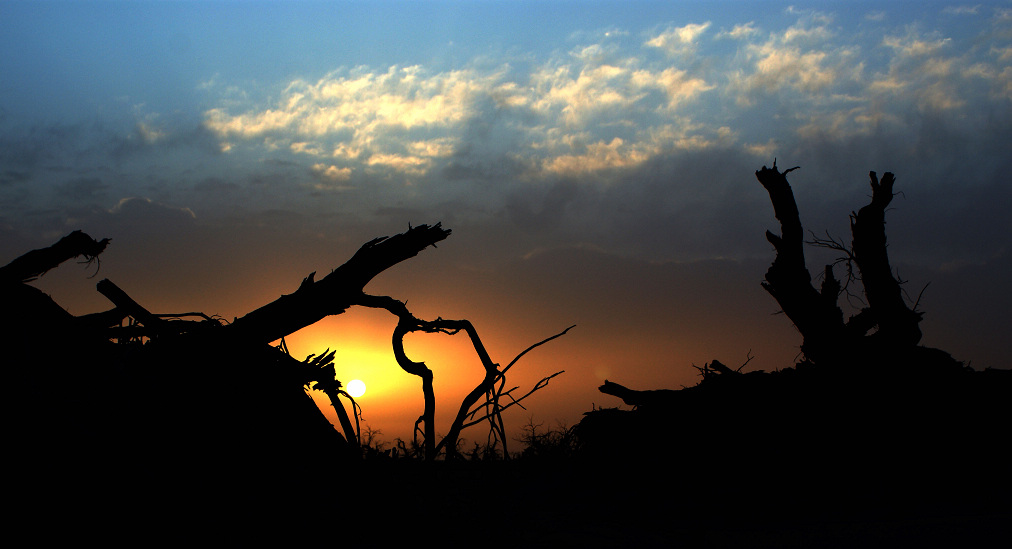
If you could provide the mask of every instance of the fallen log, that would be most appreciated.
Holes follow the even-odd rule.
[[[620,398],[625,404],[633,406],[664,406],[668,404],[671,399],[676,398],[680,391],[672,390],[636,390],[628,388],[620,384],[605,380],[605,383],[599,387],[599,392]]]

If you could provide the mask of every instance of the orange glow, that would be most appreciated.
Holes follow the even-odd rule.
[[[397,319],[385,311],[362,308],[354,308],[341,315],[328,317],[285,338],[289,350],[293,357],[302,360],[311,354],[319,355],[328,349],[336,351],[334,362],[337,378],[344,383],[358,378],[368,385],[368,393],[355,400],[362,408],[363,421],[373,428],[383,431],[382,439],[389,442],[398,437],[410,439],[414,422],[423,410],[421,379],[400,369],[393,356],[391,338]],[[484,371],[466,334],[460,333],[455,335],[412,333],[405,338],[405,347],[409,358],[425,363],[434,373],[434,388],[437,400],[436,416],[437,432],[445,432],[465,395],[481,381]],[[318,406],[332,424],[338,425],[336,414],[328,398],[322,392],[313,390],[310,394]],[[349,402],[344,402],[345,407],[351,413]]]

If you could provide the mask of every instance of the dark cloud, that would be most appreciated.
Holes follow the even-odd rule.
[[[12,170],[4,170],[0,175],[0,187],[17,184],[31,179],[30,173],[26,171]]]
[[[599,202],[597,194],[591,185],[584,185],[572,179],[567,178],[529,188],[515,191],[506,197],[504,207],[514,224],[524,231],[544,234],[553,232],[561,226],[571,228],[575,224],[579,227],[585,219],[583,210],[589,204]]]
[[[76,202],[93,202],[105,198],[110,185],[108,185],[98,178],[90,177],[92,178],[79,178],[71,180],[57,186],[56,192],[61,199]]]

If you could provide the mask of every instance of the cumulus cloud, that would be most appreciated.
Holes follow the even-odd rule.
[[[288,85],[277,102],[270,107],[232,114],[225,108],[210,109],[205,114],[205,125],[225,142],[233,139],[260,140],[265,144],[281,143],[293,152],[318,157],[362,158],[370,165],[383,165],[417,171],[424,162],[400,153],[401,142],[389,136],[442,134],[447,128],[460,124],[473,114],[472,102],[479,92],[487,93],[496,75],[478,75],[464,70],[432,74],[417,66],[403,67],[391,66],[384,73],[363,69],[333,72],[314,82],[295,80]]]
[[[695,51],[698,40],[703,33],[710,27],[711,23],[708,21],[704,23],[694,23],[679,27],[670,27],[664,31],[645,42],[646,46],[658,48],[672,56],[686,55]]]
[[[629,32],[584,33],[569,39],[583,42],[547,57],[493,67],[477,64],[439,73],[423,66],[339,69],[315,81],[293,80],[271,102],[248,102],[238,109],[231,93],[220,105],[205,112],[204,126],[235,153],[250,149],[269,156],[286,152],[312,176],[308,186],[317,190],[351,189],[413,211],[441,211],[451,202],[460,216],[469,208],[484,215],[500,207],[512,211],[511,219],[535,220],[563,204],[567,212],[591,210],[605,188],[614,206],[649,205],[654,215],[666,215],[656,205],[673,203],[639,198],[646,184],[639,179],[660,169],[673,181],[684,168],[680,163],[733,155],[747,174],[757,159],[767,163],[775,156],[810,156],[830,165],[841,150],[882,160],[891,154],[900,166],[926,153],[912,149],[937,150],[950,140],[973,138],[973,128],[990,124],[980,107],[987,104],[994,113],[1007,112],[1012,90],[1012,38],[1001,38],[1002,20],[994,17],[987,48],[920,25],[892,26],[882,12],[862,18],[858,29],[847,28],[832,14],[792,8],[785,13],[794,20],[778,27],[746,20],[713,33],[709,22],[670,26],[635,43],[621,39]],[[519,198],[538,186],[555,189],[542,204]],[[920,135],[917,145],[900,144],[900,135]]]
[[[745,39],[760,32],[755,26],[754,22],[751,21],[743,24],[734,25],[730,31],[721,31],[715,36],[718,38]]]
[[[853,81],[859,78],[863,67],[860,61],[856,61],[857,49],[852,45],[841,46],[830,42],[835,35],[828,25],[832,18],[826,16],[809,14],[784,31],[772,33],[766,41],[746,43],[744,54],[744,65],[727,74],[730,80],[729,87],[740,105],[753,105],[760,95],[770,95],[779,93],[784,90],[794,90],[807,99],[824,95],[832,87],[839,86],[842,81]]]
[[[648,154],[634,147],[624,146],[623,140],[617,137],[609,143],[599,142],[587,145],[584,153],[577,155],[572,154],[557,156],[545,161],[545,170],[550,173],[574,175],[586,172],[592,172],[612,168],[632,166],[639,164],[648,158]]]
[[[312,166],[312,171],[320,177],[331,182],[346,181],[350,179],[352,171],[350,167],[345,167],[339,168],[334,165],[330,165],[323,163],[317,163]]]

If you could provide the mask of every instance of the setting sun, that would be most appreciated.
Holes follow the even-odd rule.
[[[348,394],[354,398],[361,397],[366,391],[366,384],[362,381],[358,379],[354,379],[347,383],[346,390]]]

